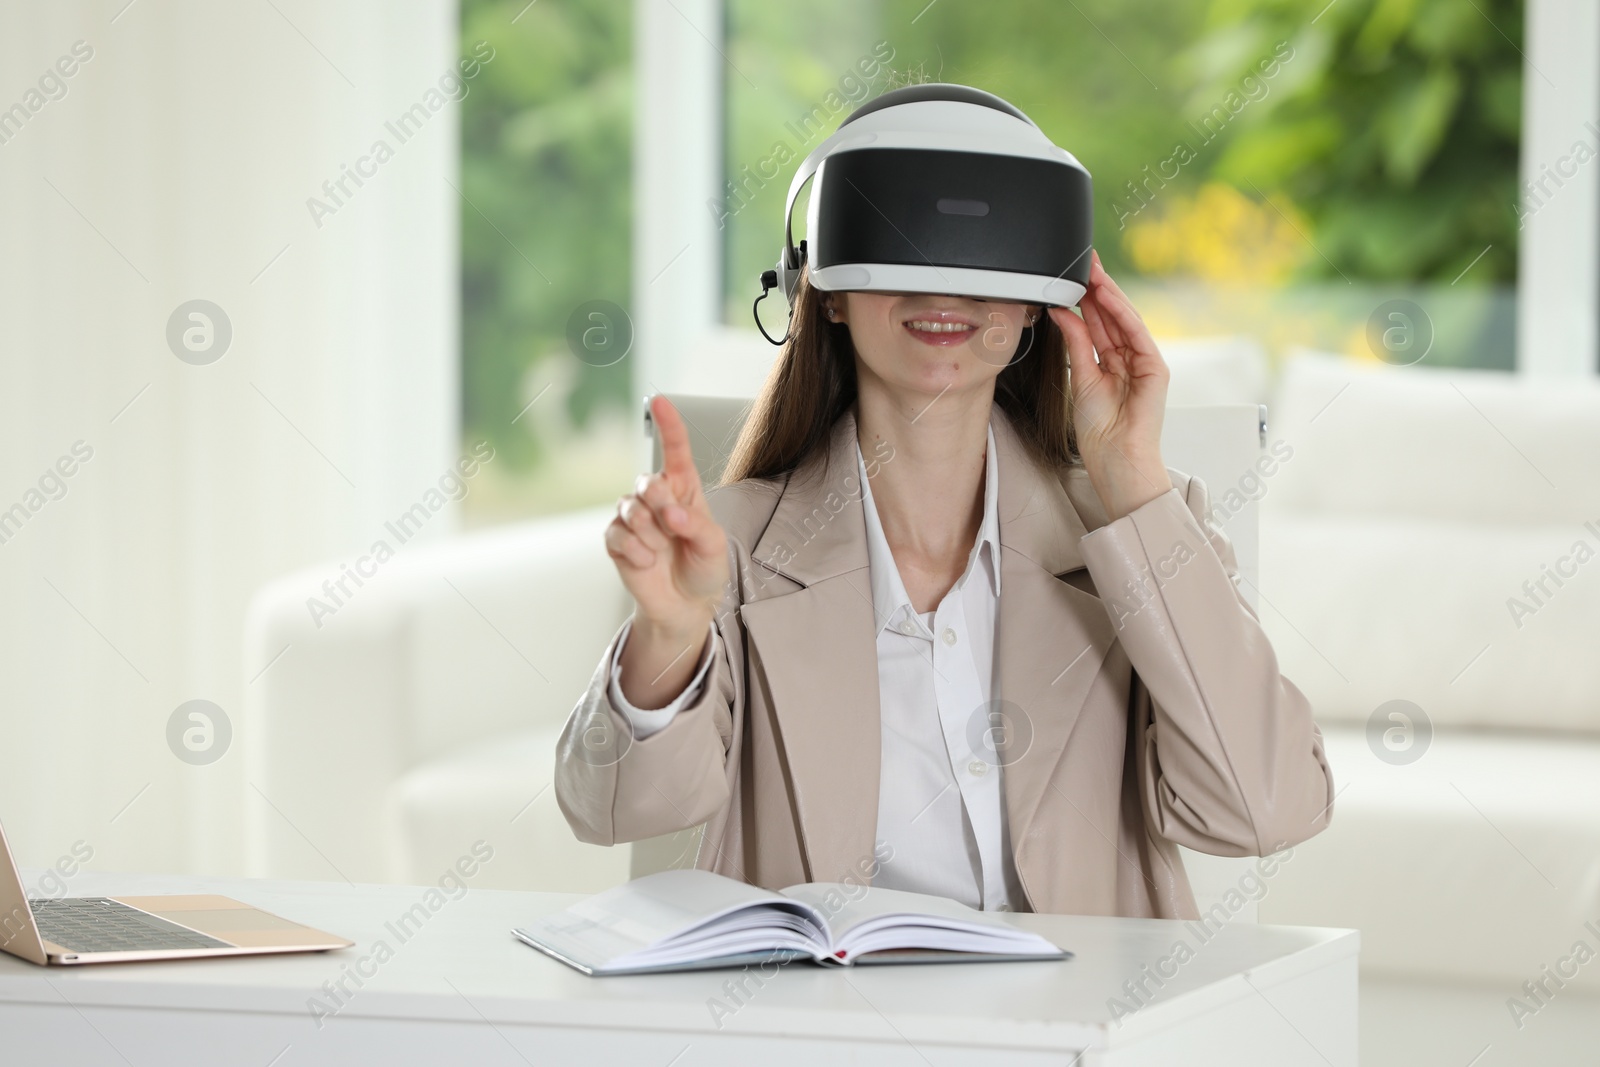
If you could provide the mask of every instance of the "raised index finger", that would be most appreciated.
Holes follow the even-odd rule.
[[[650,402],[662,444],[663,458],[663,472],[680,503],[687,504],[695,499],[700,481],[698,472],[694,464],[687,427],[671,402],[664,395],[658,394]]]

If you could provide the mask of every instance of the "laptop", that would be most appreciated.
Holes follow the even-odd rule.
[[[65,965],[162,960],[277,953],[324,951],[352,946],[354,942],[295,923],[227,897],[212,895],[184,895],[128,897],[28,898],[1,826],[0,829],[0,950],[40,965]]]

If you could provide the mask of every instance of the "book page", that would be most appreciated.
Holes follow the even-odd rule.
[[[905,891],[835,883],[810,883],[784,888],[783,896],[811,904],[825,917],[832,931],[834,956],[841,959],[871,951],[905,948],[923,948],[957,952],[1053,955],[1062,950],[1041,937],[1012,925],[999,913],[977,911],[949,898]]]
[[[690,869],[659,872],[612,888],[519,928],[530,938],[554,949],[558,954],[597,971],[667,958],[692,961],[703,946],[709,954],[774,947],[824,947],[825,930],[809,905],[711,872]]]
[[[781,891],[783,896],[808,903],[817,908],[827,920],[836,941],[862,922],[886,917],[907,916],[942,919],[961,925],[999,926],[1012,930],[998,914],[980,912],[947,897],[870,886],[819,882],[791,886]]]

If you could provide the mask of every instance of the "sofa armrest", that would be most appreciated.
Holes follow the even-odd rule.
[[[251,876],[385,882],[394,878],[379,827],[387,789],[409,764],[409,744],[402,731],[411,694],[406,667],[409,617],[401,610],[350,612],[337,628],[318,630],[305,607],[307,598],[316,594],[325,572],[318,569],[284,577],[258,591],[248,611],[244,639],[247,684],[243,730],[246,759],[247,864]]]
[[[323,582],[339,579],[347,560],[295,572],[264,586],[252,601],[245,629],[246,694],[245,713],[249,870],[258,876],[390,881],[406,877],[403,857],[385,828],[390,789],[417,762],[503,734],[561,723],[583,689],[606,643],[626,614],[628,600],[600,540],[614,509],[607,506],[445,539],[428,546],[400,546],[391,560],[366,565],[370,573],[359,587],[346,581],[346,595],[331,598]]]

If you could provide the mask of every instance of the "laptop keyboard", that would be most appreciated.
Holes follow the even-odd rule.
[[[107,898],[30,899],[29,904],[42,937],[67,949],[81,953],[157,951],[232,947],[229,943],[201,934]]]

